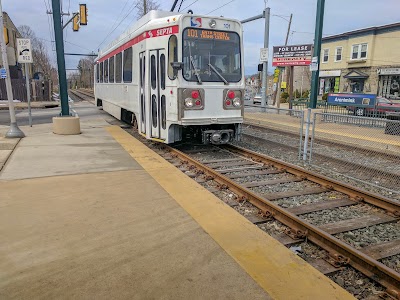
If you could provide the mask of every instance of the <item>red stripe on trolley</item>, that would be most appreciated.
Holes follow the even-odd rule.
[[[165,27],[143,32],[143,33],[135,37],[106,55],[97,60],[97,63],[101,62],[121,52],[146,39],[153,38],[170,35],[179,33],[179,27],[180,26],[176,25],[175,26]]]

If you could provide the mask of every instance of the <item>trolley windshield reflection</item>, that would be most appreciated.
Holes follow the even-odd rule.
[[[240,41],[239,35],[234,32],[227,32],[221,31],[189,28],[184,30],[183,37],[184,42],[183,45],[183,76],[187,81],[204,82],[224,82],[223,77],[228,82],[239,82],[241,79],[241,64]],[[216,73],[211,66],[213,66],[221,76]]]

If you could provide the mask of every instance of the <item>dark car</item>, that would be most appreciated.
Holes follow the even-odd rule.
[[[387,112],[400,111],[400,103],[396,102],[394,102],[391,100],[384,97],[377,97],[376,100],[376,105],[374,106],[366,107],[348,106],[347,108],[349,111],[354,113],[354,115],[359,116],[380,115],[385,115],[386,113]]]

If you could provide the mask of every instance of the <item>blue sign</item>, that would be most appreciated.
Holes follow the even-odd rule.
[[[344,106],[357,105],[368,106],[372,107],[375,106],[376,100],[376,95],[370,94],[349,94],[339,93],[335,93],[333,94],[328,94],[328,98],[327,100],[328,104],[339,105],[346,105]]]
[[[7,77],[7,73],[5,68],[1,68],[0,71],[0,78],[2,79],[6,79]]]

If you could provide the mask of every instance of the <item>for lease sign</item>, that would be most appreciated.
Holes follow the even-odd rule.
[[[273,59],[272,66],[305,66],[311,64],[312,54],[312,44],[305,44],[301,45],[281,46],[273,46]]]

